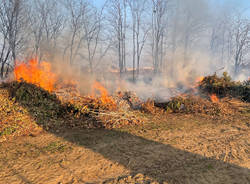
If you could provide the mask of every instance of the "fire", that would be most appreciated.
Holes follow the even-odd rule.
[[[218,103],[219,101],[218,96],[217,98],[216,94],[212,94],[211,96],[210,94],[210,100],[214,103]]]
[[[190,84],[190,88],[191,88],[196,91],[198,90],[195,88],[199,87],[199,86],[205,77],[203,76],[199,76],[201,77],[197,77],[194,81],[195,82],[192,82],[191,86]]]
[[[56,76],[55,74],[51,72],[51,67],[50,63],[44,61],[39,63],[37,59],[32,59],[27,62],[29,63],[19,62],[18,62],[14,70],[15,79],[18,81],[24,80],[25,81],[36,85],[45,89],[45,90],[52,91],[53,91],[55,82],[56,82]]]
[[[198,83],[202,82],[205,77],[203,76],[198,77],[195,81],[197,83]]]
[[[92,95],[95,95],[95,91],[98,91],[99,92],[101,96],[100,99],[102,103],[110,106],[111,108],[115,108],[116,106],[116,104],[112,97],[109,96],[107,89],[103,86],[102,85],[102,84],[96,81],[93,83],[92,90]]]

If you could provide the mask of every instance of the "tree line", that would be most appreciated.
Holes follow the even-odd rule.
[[[0,0],[0,78],[5,78],[13,69],[17,60],[25,60],[25,58],[36,57],[40,60],[52,60],[59,57],[73,65],[80,65],[88,69],[91,74],[104,65],[113,65],[121,75],[126,74],[129,68],[132,68],[133,81],[139,76],[141,68],[146,65],[152,66],[153,72],[157,74],[167,71],[172,75],[176,75],[173,68],[177,59],[181,58],[184,66],[189,64],[189,57],[193,51],[200,51],[208,53],[211,58],[211,62],[219,66],[231,66],[235,76],[250,65],[250,17],[247,9],[231,3],[220,3],[210,0],[107,0],[100,5],[90,0]]]

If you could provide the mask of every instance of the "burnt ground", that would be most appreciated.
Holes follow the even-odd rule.
[[[60,128],[53,130],[42,129],[28,109],[8,100],[7,94],[1,91],[0,96],[0,126],[1,130],[0,137],[0,183],[12,184],[19,183],[49,183],[53,184],[62,183],[166,183],[170,184],[187,183],[196,184],[209,183],[227,183],[250,184],[250,103],[230,103],[235,113],[219,116],[214,116],[195,113],[191,114],[175,113],[160,115],[155,115],[137,112],[143,119],[143,123],[139,125],[130,125],[110,130],[98,128],[93,129],[79,128]],[[6,123],[12,124],[6,128]]]

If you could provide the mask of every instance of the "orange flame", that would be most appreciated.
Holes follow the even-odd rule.
[[[21,62],[17,63],[17,64],[14,70],[15,79],[18,81],[24,80],[25,81],[36,85],[45,89],[45,90],[52,91],[53,91],[55,82],[56,80],[56,76],[51,71],[51,67],[50,63],[46,62],[42,61],[44,62],[39,63],[37,59],[32,59],[27,63]]]
[[[219,101],[218,96],[217,98],[216,94],[212,94],[211,96],[210,94],[210,100],[214,103],[218,103]]]
[[[111,106],[111,108],[115,108],[116,106],[116,104],[112,97],[109,96],[107,89],[103,86],[102,85],[102,84],[96,81],[93,83],[92,90],[92,95],[96,95],[95,94],[96,89],[100,94],[101,95],[100,99],[103,104],[107,104]]]
[[[195,82],[198,83],[202,82],[205,77],[203,76],[199,76],[201,77],[196,78]]]
[[[197,89],[195,88],[199,87],[199,86],[205,77],[203,76],[199,76],[201,77],[197,77],[194,81],[195,82],[191,84],[190,87],[191,88],[195,91],[197,91]]]

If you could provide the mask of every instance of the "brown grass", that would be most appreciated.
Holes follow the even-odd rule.
[[[208,113],[185,113],[181,112],[175,113],[143,113],[139,111],[115,112],[99,111],[100,116],[105,112],[102,122],[106,123],[110,119],[117,119],[142,120],[140,124],[136,123],[130,123],[105,129],[101,128],[89,129],[79,126],[87,123],[93,119],[81,119],[74,115],[68,119],[51,117],[42,119],[44,111],[36,111],[39,106],[33,110],[12,98],[6,88],[0,88],[0,174],[0,183],[68,183],[164,183],[174,184],[183,183],[238,183],[246,184],[250,183],[250,145],[250,104],[228,98],[222,99],[217,106],[225,110],[219,115],[212,115]],[[62,126],[74,122],[77,127]],[[54,123],[58,126],[51,126],[47,129],[46,124]]]

